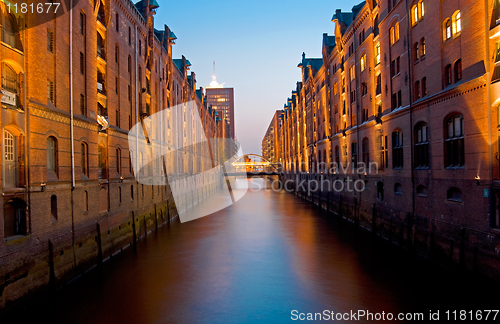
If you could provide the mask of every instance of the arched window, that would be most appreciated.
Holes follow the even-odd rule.
[[[403,193],[402,185],[400,183],[396,183],[394,186],[394,193],[397,195],[402,195]]]
[[[379,19],[378,15],[377,15],[374,20],[374,29],[373,27],[374,36],[377,36],[379,33]]]
[[[55,172],[57,175],[58,163],[57,140],[55,137],[51,136],[47,138],[47,170],[50,172]]]
[[[360,62],[361,72],[363,72],[366,68],[367,59],[366,54],[363,54],[361,57]]]
[[[411,13],[412,25],[415,25],[418,21],[419,20],[418,9],[417,5],[414,5],[411,9]]]
[[[353,169],[355,169],[357,168],[358,156],[357,158],[358,153],[357,144],[354,140],[351,144],[351,155],[353,167]]]
[[[116,150],[116,169],[119,176],[121,173],[121,150],[122,149],[118,148]]]
[[[461,32],[461,15],[460,11],[457,11],[453,14],[452,19],[452,28],[453,38]]]
[[[399,40],[399,22],[396,22],[393,27],[390,28],[390,44],[392,45]]]
[[[460,167],[464,165],[464,134],[463,115],[453,115],[445,121],[445,142],[444,153],[445,157],[444,161],[445,163],[445,167]]]
[[[103,38],[99,32],[97,32],[97,56],[103,59],[104,60],[106,59],[105,54],[105,45],[104,47],[105,42],[104,42]]]
[[[57,220],[58,218],[57,197],[56,195],[52,195],[50,199],[51,209],[51,215],[53,220]]]
[[[365,168],[368,167],[369,161],[369,142],[368,138],[365,137],[362,141],[362,152],[363,156],[362,157]]]
[[[27,231],[26,220],[26,203],[22,200],[18,198],[14,198],[7,201],[4,205],[3,209],[4,231],[4,238],[6,238],[18,235],[25,235]]]
[[[98,145],[98,173],[99,179],[103,179],[106,178],[106,158],[105,154],[106,154],[104,145]]]
[[[88,153],[88,147],[87,143],[83,142],[81,144],[81,169],[82,175],[86,176],[87,177],[89,176],[89,172]]]
[[[462,191],[456,187],[451,187],[447,192],[447,200],[449,201],[458,202],[462,202]]]
[[[420,58],[423,58],[424,57],[426,52],[425,47],[425,38],[423,38],[425,37],[421,38],[420,43]]]
[[[453,80],[452,77],[452,69],[451,64],[449,64],[445,67],[444,80],[445,86],[451,85]]]
[[[420,53],[419,42],[415,42],[417,43],[414,43],[413,49],[415,54],[415,61],[418,61],[420,58]]]
[[[393,168],[403,168],[403,163],[404,159],[403,152],[403,135],[402,131],[398,130],[397,130],[392,133],[392,146],[393,164]]]
[[[425,12],[424,4],[423,0],[420,0],[418,3],[419,14],[419,18],[420,20],[423,16],[424,18]]]
[[[2,64],[2,87],[6,90],[13,93],[18,93],[18,76],[16,72],[7,64]]]
[[[103,24],[105,27],[105,14],[104,5],[101,1],[99,4],[99,7],[97,15],[97,20]]]
[[[428,131],[427,124],[423,122],[416,124],[415,131],[415,137],[414,158],[415,168],[429,168],[429,150]]]
[[[454,64],[454,74],[455,82],[457,82],[462,79],[462,68],[461,59],[458,59]]]
[[[377,181],[376,185],[377,187],[377,198],[381,203],[384,199],[384,185],[382,181]]]
[[[9,188],[15,187],[18,185],[17,158],[17,142],[18,138],[12,133],[6,129],[4,129],[3,150],[4,157],[3,158],[3,186]]]
[[[445,20],[443,24],[443,40],[445,41],[451,38],[452,34],[451,24],[451,20],[449,18]]]
[[[427,187],[424,186],[424,185],[421,185],[417,186],[417,196],[420,197],[427,197]]]

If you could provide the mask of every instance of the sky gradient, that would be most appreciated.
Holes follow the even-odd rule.
[[[304,51],[307,57],[321,57],[322,33],[333,34],[334,23],[330,21],[337,7],[346,12],[362,1],[333,1],[317,0],[312,4],[305,1],[226,1],[171,1],[157,0],[160,6],[155,17],[155,27],[161,31],[163,24],[167,24],[178,38],[173,48],[173,58],[179,58],[183,55],[192,62],[191,70],[196,73],[197,87],[205,87],[210,83],[212,74],[212,62],[216,61],[217,81],[225,86],[234,88],[235,102],[235,123],[236,137],[241,143],[244,153],[252,153],[261,154],[261,143],[275,110],[281,109],[297,83],[301,78],[300,70],[297,66],[301,59],[301,55]]]

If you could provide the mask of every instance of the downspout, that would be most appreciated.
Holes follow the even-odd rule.
[[[73,94],[73,75],[72,71],[73,67],[73,29],[73,12],[71,9],[69,17],[69,69],[70,105],[70,129],[71,163],[71,208],[72,230],[72,244],[74,260],[74,266],[76,269],[75,239],[75,234],[74,211],[74,200],[75,178],[74,151],[74,127]],[[70,8],[74,7],[73,6],[73,0],[70,0]]]
[[[414,166],[414,154],[413,147],[414,149],[413,118],[413,101],[412,72],[413,66],[411,60],[411,53],[412,43],[410,35],[410,30],[411,26],[409,14],[408,0],[406,0],[405,3],[406,9],[407,31],[407,47],[408,45],[407,54],[408,68],[409,96],[410,100],[409,107],[410,129],[410,162],[411,172],[412,194],[412,210],[411,214],[412,222],[415,215],[416,203],[415,187]],[[407,237],[409,246],[411,247],[412,237]],[[408,236],[410,233],[410,229],[408,229]]]
[[[488,171],[489,182],[490,206],[490,224],[493,218],[494,212],[494,200],[492,191],[493,185],[493,167],[492,136],[492,115],[491,108],[492,110],[491,93],[491,75],[489,54],[490,52],[489,40],[489,36],[488,1],[486,0],[484,2],[484,22],[485,51],[486,84],[487,100],[487,108],[488,130],[488,160],[489,164]]]
[[[134,54],[135,68],[135,113],[136,126],[139,122],[138,117],[139,116],[138,99],[138,77],[137,79],[138,71],[137,42],[138,42],[137,35],[137,31],[138,27],[136,25],[135,30],[135,40],[134,44],[135,48]],[[136,163],[135,174],[136,180],[139,179],[139,146],[138,131],[136,131]],[[137,199],[136,198],[137,204],[137,209],[139,206],[139,183],[140,182],[136,181],[137,183],[136,193]]]
[[[23,49],[24,53],[23,64],[24,77],[23,88],[23,101],[25,108],[25,128],[26,140],[24,141],[25,161],[25,168],[24,172],[25,176],[25,184],[27,189],[28,211],[28,230],[31,234],[31,193],[30,174],[29,170],[30,156],[30,117],[29,106],[27,102],[27,82],[28,82],[26,66],[27,43],[26,34],[26,27],[23,30],[23,37],[24,45]],[[25,23],[25,21],[22,22]]]

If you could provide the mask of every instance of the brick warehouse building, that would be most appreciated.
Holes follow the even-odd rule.
[[[500,92],[500,1],[369,0],[353,7],[351,12],[335,11],[332,20],[335,24],[334,36],[323,35],[322,58],[307,58],[304,53],[299,66],[303,75],[284,107],[283,123],[279,130],[285,180],[293,181],[298,194],[392,241],[409,246],[419,253],[476,270],[494,277],[500,268],[500,187],[498,139]],[[349,179],[364,181],[364,191],[332,190],[305,192],[298,185],[301,180],[342,181]],[[331,169],[332,163],[349,167],[347,173]],[[363,169],[362,164],[378,163],[376,172]]]
[[[0,187],[4,204],[0,211],[0,311],[21,297],[48,285],[53,287],[83,272],[175,216],[175,206],[168,186],[154,186],[138,184],[133,173],[131,154],[128,144],[128,130],[158,111],[167,110],[168,119],[183,120],[177,116],[170,116],[169,107],[190,101],[196,102],[206,136],[210,138],[228,137],[224,122],[208,104],[202,88],[196,89],[195,73],[189,71],[191,63],[185,58],[172,60],[172,47],[177,36],[165,25],[161,31],[154,28],[154,15],[158,7],[156,1],[143,0],[134,5],[130,0],[79,1],[70,13],[44,22],[42,16],[9,14],[4,3],[0,3],[2,18],[1,60],[2,80],[2,110],[0,118],[2,137],[2,182]],[[197,135],[190,125],[192,116],[184,116],[184,123],[163,125],[164,129],[150,129],[149,140],[166,143],[170,152],[180,146],[172,140],[174,132],[183,130],[187,140]],[[195,148],[181,150],[189,159],[180,168],[182,174],[192,174],[211,167],[205,162],[210,159]],[[218,183],[209,183],[203,191],[192,193],[194,197],[205,197]]]

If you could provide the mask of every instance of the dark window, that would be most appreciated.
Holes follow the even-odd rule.
[[[47,138],[47,170],[50,171],[55,172],[57,175],[58,163],[58,155],[57,140],[55,137],[51,136]]]
[[[414,90],[415,96],[415,100],[420,98],[420,81],[416,81],[415,83]]]
[[[377,81],[376,86],[376,95],[382,94],[381,93],[381,75],[380,72],[377,76],[376,83]]]
[[[358,160],[357,155],[358,155],[357,144],[356,142],[352,142],[351,147],[351,155],[353,167],[355,169],[357,168],[357,164]]]
[[[121,174],[121,150],[122,149],[118,148],[116,150],[116,169],[118,174]]]
[[[340,151],[339,146],[336,146],[335,149],[335,161],[337,165],[338,168],[340,165]]]
[[[85,57],[83,53],[81,51],[80,54],[80,70],[81,74],[85,74]]]
[[[362,146],[363,162],[365,166],[365,168],[368,167],[369,161],[369,142],[368,138],[364,138],[362,142]]]
[[[378,141],[380,152],[380,165],[381,169],[386,168],[388,168],[388,140],[387,136],[381,135],[378,137]]]
[[[53,218],[53,220],[57,220],[58,216],[57,200],[57,196],[56,195],[52,195],[51,198],[51,214]]]
[[[462,70],[461,59],[460,59],[456,61],[454,65],[454,70],[455,82],[457,82],[462,79]]]
[[[118,94],[119,82],[119,81],[118,77],[115,77],[115,90],[116,94]]]
[[[422,38],[420,42],[420,58],[423,58],[424,57],[426,52],[425,43],[425,38]]]
[[[404,159],[403,152],[403,133],[400,131],[396,131],[392,133],[392,146],[393,164],[393,168],[403,168],[403,163]]]
[[[377,197],[378,201],[382,202],[384,199],[384,185],[382,181],[378,181],[377,184]]]
[[[463,115],[454,115],[447,120],[445,124],[446,135],[445,138],[445,167],[460,167],[464,165],[464,140],[463,119]]]
[[[47,29],[47,50],[52,53],[54,52],[54,41],[53,32],[49,29]]]
[[[374,20],[374,36],[377,36],[379,33],[379,19],[378,15],[377,15]]]
[[[26,220],[26,203],[20,199],[16,198],[8,201],[4,204],[3,216],[4,224],[4,238],[19,235],[25,235],[27,231]]]
[[[420,185],[418,186],[417,187],[417,196],[420,197],[427,197],[427,189],[424,185]]]
[[[429,168],[429,150],[428,131],[427,124],[423,123],[418,123],[415,129],[415,155],[414,160],[416,168]]]
[[[115,20],[115,26],[117,33],[119,30],[119,15],[120,14],[116,13]]]
[[[86,22],[85,15],[82,11],[80,14],[80,32],[83,36],[85,34],[85,30]]]
[[[462,202],[462,191],[456,187],[451,187],[447,192],[447,200],[449,201],[458,202]]]
[[[450,64],[445,67],[445,76],[444,74],[445,82],[445,86],[447,86],[451,84],[452,82],[452,69],[451,64]]]
[[[115,62],[118,63],[119,61],[119,46],[117,45],[115,45]]]
[[[131,28],[129,25],[128,30],[128,41],[129,45],[131,45],[131,41],[132,43],[131,38]]]
[[[82,93],[80,96],[80,111],[82,115],[86,116],[86,108],[85,97]]]
[[[130,187],[131,199],[133,202],[134,198],[134,186],[132,185]]]
[[[87,143],[83,142],[81,144],[81,169],[82,175],[86,176],[87,177],[89,176],[89,172],[88,153],[88,147]]]
[[[422,95],[422,97],[425,97],[427,94],[427,87],[426,82],[426,78],[425,76],[422,80],[421,87],[422,87],[421,91]]]
[[[396,183],[394,186],[394,193],[397,195],[402,195],[403,193],[402,185],[400,183]]]

